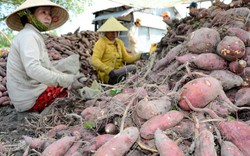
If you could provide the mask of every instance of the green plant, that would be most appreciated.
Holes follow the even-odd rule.
[[[84,128],[89,129],[93,129],[94,127],[94,123],[90,122],[85,122],[83,125]]]

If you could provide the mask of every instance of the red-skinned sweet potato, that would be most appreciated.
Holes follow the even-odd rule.
[[[114,96],[113,99],[114,100],[118,102],[120,102],[126,105],[128,104],[130,100],[129,99],[135,94],[136,94],[140,97],[138,98],[143,98],[147,96],[148,96],[148,94],[146,90],[142,87],[139,87],[135,89],[127,88],[123,89],[123,92]]]
[[[222,87],[219,81],[216,79],[212,77],[208,76],[209,77],[205,77],[194,79],[185,84],[180,90],[181,100],[180,98],[179,104],[182,109],[186,110],[190,110],[190,109],[186,102],[182,97],[184,97],[184,96],[191,102],[194,107],[202,108],[206,106],[209,102],[213,100],[221,93],[222,89]]]
[[[91,107],[88,107],[81,112],[81,115],[85,121],[92,122],[94,122],[97,118],[97,116],[101,110],[101,108],[97,107],[89,106]]]
[[[76,131],[80,133],[82,138],[84,138],[85,141],[89,141],[95,137],[95,136],[92,132],[87,129],[82,126],[84,125],[78,124],[80,125],[75,125],[71,127],[70,127],[66,130],[68,131],[72,134]]]
[[[198,138],[196,138],[196,141],[195,146],[196,144],[195,152],[194,156],[217,156],[216,150],[214,144],[214,137],[212,133],[208,130],[204,129],[205,130],[202,130],[199,134]]]
[[[85,147],[84,147],[83,151],[86,151],[87,152],[96,150],[102,146],[104,144],[110,140],[114,137],[114,135],[108,134],[102,134],[104,135],[99,135],[91,140],[90,143],[90,145]]]
[[[150,100],[146,99],[145,98],[138,103],[137,102],[136,108],[136,112],[139,117],[143,119],[149,119],[154,116],[164,113],[169,111],[171,107],[171,103],[170,98],[166,97],[163,97],[157,100],[153,100],[149,101]]]
[[[245,106],[243,105],[249,106],[250,104],[250,88],[243,88],[239,89],[235,96],[235,104],[238,106]]]
[[[235,36],[242,40],[245,44],[245,46],[250,46],[250,32],[248,32],[240,28],[230,28],[227,30],[227,34],[230,36]]]
[[[101,156],[105,155],[116,156],[120,156],[124,154],[128,151],[138,138],[139,136],[139,132],[137,128],[135,127],[128,127],[114,137],[109,141],[107,142],[98,149],[94,155],[95,156]]]
[[[78,149],[82,146],[83,142],[79,141],[74,143],[73,144],[64,155],[65,156],[71,156],[76,152],[77,152]]]
[[[183,119],[182,121],[172,128],[172,130],[184,138],[191,138],[193,136],[194,132],[194,122],[188,119]]]
[[[140,130],[141,137],[145,139],[152,139],[154,136],[155,131],[159,128],[159,129],[164,130],[165,130],[172,127],[176,125],[184,118],[184,114],[181,112],[172,110],[172,111],[167,112],[163,114],[155,116],[146,121],[141,127]]]
[[[25,141],[30,147],[31,148],[38,149],[42,147],[42,146],[45,142],[46,141],[39,138],[33,138],[29,136],[25,136],[25,134],[23,137]]]
[[[240,7],[238,8],[233,8],[226,11],[226,13],[230,15],[230,16],[235,15],[241,16],[245,18],[247,18],[250,13],[250,9],[247,7]]]
[[[210,53],[215,52],[217,44],[221,41],[219,33],[214,29],[208,28],[201,28],[197,30],[196,30],[190,34],[189,35],[188,37],[187,48],[190,52],[197,54],[206,53]]]
[[[176,57],[176,60],[181,63],[184,64],[184,63],[192,61],[192,60],[198,56],[198,54],[189,53],[181,56]]]
[[[213,71],[212,71],[209,75],[215,78],[220,81],[221,84],[223,88],[223,90],[227,90],[232,89],[232,88],[241,86],[243,82],[243,80],[240,76],[233,73],[227,70],[215,70]]]
[[[245,52],[245,46],[244,42],[239,39],[238,37],[232,36],[225,36],[219,43],[217,47],[217,52],[220,56],[229,61],[234,61],[244,56]]]
[[[223,141],[221,144],[221,156],[244,156],[242,152],[238,149],[239,148],[232,143],[233,142],[227,141]]]
[[[42,153],[42,156],[53,156],[51,155],[55,156],[64,155],[72,145],[74,143],[75,139],[75,137],[66,136],[54,142],[46,148],[45,149]]]
[[[185,48],[184,44],[179,44],[179,45],[171,49],[165,56],[165,57],[157,61],[155,66],[155,70],[157,70],[164,67],[165,66],[169,64],[173,61],[174,61],[177,55],[178,57],[180,52],[181,54],[181,51]]]
[[[163,130],[157,129],[155,132],[154,136],[155,140],[155,143],[160,155],[163,156],[183,156],[185,155],[181,149],[177,146],[177,144],[166,135],[161,131]]]
[[[237,61],[233,61],[229,63],[229,67],[230,71],[232,71],[234,73],[239,74],[243,72],[247,64],[248,63],[244,60],[235,60]]]
[[[225,69],[227,66],[227,62],[221,57],[216,54],[212,53],[202,53],[204,54],[200,54],[191,61],[193,63],[194,63],[197,67],[198,68],[205,70],[216,70]]]
[[[230,141],[238,147],[242,152],[245,156],[246,156],[250,155],[250,126],[247,124],[246,123],[234,120],[230,120],[232,121],[220,122],[218,124],[218,128],[222,134],[228,141]]]
[[[241,75],[241,76],[247,85],[244,85],[250,87],[250,67],[246,67],[244,70],[244,71]]]
[[[245,56],[243,57],[244,59],[247,63],[247,67],[250,67],[250,47],[246,47],[246,51],[245,49],[246,53],[245,51]]]
[[[47,137],[51,138],[55,136],[57,132],[64,130],[68,128],[68,126],[66,125],[60,124],[62,125],[58,125],[53,128],[47,132]]]
[[[216,98],[216,99],[210,102],[208,106],[207,104],[207,108],[208,108],[214,111],[217,115],[221,117],[225,117],[229,116],[232,112],[235,112],[235,109],[231,108],[227,103],[223,101],[218,98]]]
[[[245,25],[244,30],[245,30],[249,32],[250,32],[250,21],[248,21]],[[250,0],[248,0],[249,1],[250,3]]]

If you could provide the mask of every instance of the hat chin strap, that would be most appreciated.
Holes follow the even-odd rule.
[[[20,12],[22,13],[17,14],[21,17],[25,15],[26,15],[30,22],[32,24],[40,31],[47,31],[48,29],[48,27],[46,26],[31,14],[31,12],[27,9],[24,10]]]

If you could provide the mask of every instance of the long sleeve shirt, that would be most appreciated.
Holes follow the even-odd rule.
[[[102,82],[107,83],[109,79],[108,75],[111,70],[115,69],[119,69],[119,68],[124,66],[124,62],[128,63],[132,63],[138,60],[139,59],[141,54],[132,55],[128,54],[123,43],[120,39],[116,38],[114,42],[112,42],[105,36],[104,36],[98,40],[95,45],[93,51],[92,59],[92,63],[93,67],[97,70],[99,79],[101,79]]]
[[[18,34],[13,40],[11,44],[11,48],[8,55],[7,66],[7,87],[10,99],[14,106],[16,110],[20,112],[28,110],[34,106],[36,100],[43,91],[49,86],[58,86],[67,87],[71,85],[73,81],[74,75],[69,74],[65,74],[55,69],[52,65],[49,59],[46,47],[43,36],[34,26],[30,24],[26,24],[23,30],[21,30]]]

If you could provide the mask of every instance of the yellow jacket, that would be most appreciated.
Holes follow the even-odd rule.
[[[126,50],[122,40],[116,38],[115,42],[110,41],[106,36],[104,36],[98,40],[95,44],[93,51],[93,54],[91,59],[93,67],[97,70],[98,74],[98,78],[104,83],[108,83],[109,77],[108,75],[111,70],[115,69],[119,69],[119,68],[124,66],[124,62],[129,63],[127,64],[132,63],[136,61],[140,58],[141,54],[132,55],[128,54]]]

